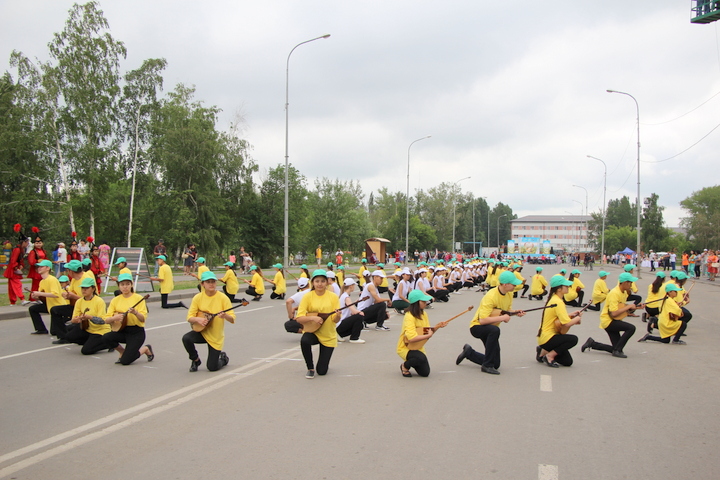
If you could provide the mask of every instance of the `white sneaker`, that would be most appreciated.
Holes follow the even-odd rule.
[[[339,342],[343,342],[347,341],[347,337],[342,337],[338,335],[337,337],[337,341]]]
[[[390,328],[384,325],[382,326],[377,326],[376,325],[375,330],[382,331],[389,331],[390,329]]]
[[[463,294],[459,291],[454,291],[456,292],[452,292],[457,295],[461,295]]]
[[[350,338],[349,343],[362,344],[366,343],[367,342],[363,339],[359,339],[355,340],[351,339]]]
[[[22,306],[26,306],[30,304],[34,304],[35,303],[27,300],[22,300],[21,303]]]

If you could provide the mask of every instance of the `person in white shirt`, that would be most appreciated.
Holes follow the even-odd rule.
[[[349,336],[349,343],[365,344],[365,340],[361,339],[360,335],[363,329],[365,313],[354,306],[350,296],[354,290],[357,283],[354,279],[348,278],[343,281],[343,292],[340,297],[340,308],[349,307],[342,310],[340,319],[336,325],[336,330],[338,337],[338,341],[345,342]]]
[[[364,324],[369,324],[376,323],[375,330],[386,331],[390,331],[389,327],[385,326],[384,323],[388,318],[387,309],[388,304],[392,302],[388,299],[382,299],[379,295],[378,287],[382,282],[385,277],[385,273],[381,270],[375,270],[371,276],[372,280],[366,283],[359,298],[369,297],[366,300],[358,304],[358,309],[363,312],[365,317]]]
[[[302,277],[297,280],[298,291],[297,293],[287,298],[285,302],[289,320],[284,323],[285,328],[288,333],[303,333],[303,325],[296,321],[296,313],[302,298],[305,294],[309,292],[309,282],[308,278]]]
[[[56,270],[56,276],[58,277],[64,273],[65,269],[65,265],[67,262],[67,251],[63,242],[59,242],[58,245],[57,255]]]

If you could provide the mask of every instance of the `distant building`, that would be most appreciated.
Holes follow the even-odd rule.
[[[556,252],[559,248],[567,252],[588,252],[593,251],[588,243],[588,223],[593,218],[588,215],[529,215],[511,221],[511,240],[519,253],[525,253],[522,249],[523,244],[541,243],[547,249],[548,243]]]

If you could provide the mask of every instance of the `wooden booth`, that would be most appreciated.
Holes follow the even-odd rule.
[[[391,242],[387,239],[381,238],[370,238],[365,241],[365,247],[366,257],[369,264],[375,264],[380,262],[384,263],[386,256],[386,244]]]

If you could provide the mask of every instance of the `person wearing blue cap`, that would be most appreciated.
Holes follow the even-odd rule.
[[[198,291],[202,292],[202,284],[201,277],[204,272],[210,271],[209,267],[207,267],[205,257],[198,257],[195,261],[197,264],[197,273],[190,272],[189,275],[194,277],[200,281],[200,282],[197,286]]]
[[[413,344],[420,342],[426,342],[435,334],[435,329],[431,328],[428,316],[425,310],[428,302],[434,298],[418,290],[412,290],[408,296],[409,306],[405,314],[397,346],[397,353],[405,361],[399,366],[403,377],[413,377],[410,368],[414,368],[419,376],[426,377],[430,375],[430,368],[424,345],[419,348],[414,348]],[[445,327],[449,322],[445,321],[436,325],[437,328]]]
[[[638,280],[629,273],[625,272],[619,275],[618,285],[611,290],[606,299],[606,305],[603,309],[600,316],[600,327],[606,331],[611,341],[610,345],[599,343],[590,336],[581,348],[582,353],[589,349],[605,351],[618,358],[627,358],[623,351],[624,347],[635,332],[635,326],[627,322],[622,321],[628,314],[643,306],[632,303],[626,304],[627,295],[631,292],[633,283]]]
[[[658,326],[660,330],[660,336],[652,336],[649,332],[637,341],[644,342],[648,340],[664,343],[671,343],[671,337],[674,337],[671,344],[682,345],[687,343],[680,339],[687,327],[683,312],[677,301],[680,296],[680,289],[677,285],[670,283],[665,288],[667,296],[664,299],[660,308]]]
[[[278,263],[273,265],[276,271],[274,278],[270,283],[274,286],[272,288],[272,292],[270,295],[270,299],[275,299],[284,300],[286,291],[287,291],[286,282],[284,275],[284,269],[282,264]]]
[[[648,294],[646,298],[646,306],[645,311],[642,316],[642,321],[648,323],[647,329],[648,333],[652,333],[653,327],[657,325],[657,317],[660,312],[660,306],[659,302],[666,296],[666,285],[664,282],[666,275],[664,271],[658,271],[653,282],[648,287]]]
[[[75,304],[82,296],[82,290],[80,286],[85,274],[84,274],[81,262],[77,260],[72,260],[65,264],[65,268],[70,277],[70,285],[61,293],[63,298],[68,301],[66,304],[56,305],[49,309],[51,318],[50,334],[57,336],[56,342],[60,343],[64,343],[67,328],[66,324],[71,320]],[[91,281],[95,281],[94,274],[89,272]]]
[[[224,283],[223,288],[223,293],[230,299],[231,303],[241,303],[243,299],[236,299],[235,297],[239,290],[239,281],[234,270],[234,263],[229,261],[224,264],[226,269],[223,277],[217,280],[218,281]]]
[[[118,275],[125,273],[132,275],[132,271],[127,267],[127,261],[125,257],[118,257],[115,263],[119,270]],[[118,283],[118,281],[116,276],[110,276],[108,279]],[[118,285],[118,289],[114,291],[114,295],[117,296],[121,294]]]
[[[602,302],[604,302],[609,292],[609,289],[606,282],[606,279],[608,275],[608,272],[601,270],[598,274],[598,279],[594,282],[591,301],[591,304],[587,310],[600,311]]]
[[[502,311],[511,312],[519,317],[525,316],[525,311],[512,312],[512,305],[513,299],[512,292],[517,285],[521,284],[513,272],[503,271],[498,278],[498,286],[491,289],[483,298],[470,324],[470,332],[473,337],[481,339],[485,347],[485,355],[475,351],[469,344],[465,344],[461,353],[457,358],[456,364],[460,364],[465,358],[481,366],[483,372],[494,375],[500,375],[498,369],[501,363],[499,338],[500,334],[500,322],[509,322],[511,315],[502,313]]]
[[[556,306],[543,310],[541,325],[537,333],[536,361],[557,369],[560,365],[567,366],[574,364],[570,349],[576,346],[578,342],[577,336],[568,334],[569,329],[574,325],[581,323],[582,311],[578,311],[568,314],[566,305],[563,299],[569,288],[573,287],[573,282],[558,276],[552,278],[550,284],[550,292],[546,306],[554,305]]]
[[[684,322],[689,322],[693,317],[690,311],[686,307],[690,302],[690,296],[689,291],[686,291],[684,287],[689,276],[683,271],[673,271],[676,272],[675,276],[673,280],[679,289],[677,297],[677,302],[681,309],[683,313],[682,317]]]

